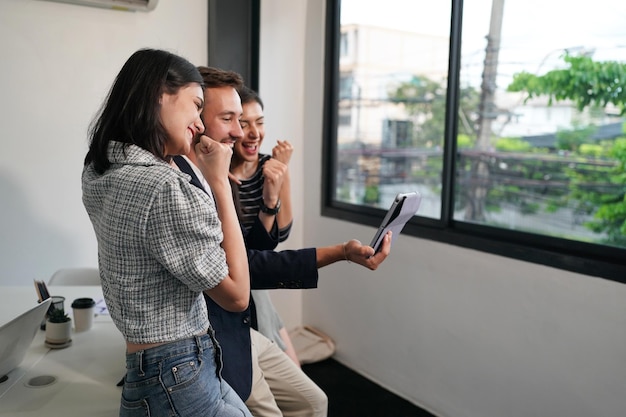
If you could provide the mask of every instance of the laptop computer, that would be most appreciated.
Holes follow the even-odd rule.
[[[0,327],[0,382],[6,380],[7,374],[19,366],[23,360],[30,345],[40,327],[42,321],[52,302],[52,298],[48,298]]]

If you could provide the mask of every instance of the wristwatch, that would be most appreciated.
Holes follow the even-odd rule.
[[[260,210],[264,213],[271,215],[275,215],[279,213],[281,205],[281,203],[280,199],[278,199],[275,207],[274,208],[270,208],[266,206],[264,201],[261,198],[260,205]]]

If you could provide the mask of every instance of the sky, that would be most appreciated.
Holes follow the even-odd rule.
[[[593,59],[598,60],[616,60],[626,62],[626,2],[613,0],[594,0],[593,4],[568,0],[504,0],[499,71],[507,79],[522,69],[534,73],[542,73],[558,67],[562,62],[560,58],[564,49],[581,50],[594,50]],[[342,24],[351,23],[369,24],[421,33],[448,36],[451,1],[437,0],[386,0],[378,3],[360,0],[342,0]],[[476,72],[480,74],[485,54],[486,36],[489,31],[492,0],[464,0],[462,64],[466,73]]]

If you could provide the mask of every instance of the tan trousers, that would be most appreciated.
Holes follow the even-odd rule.
[[[253,378],[252,391],[246,403],[251,413],[256,417],[327,417],[328,399],[326,395],[276,344],[255,330],[251,330]]]

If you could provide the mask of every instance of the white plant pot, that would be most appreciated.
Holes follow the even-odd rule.
[[[47,344],[56,345],[64,345],[68,343],[71,339],[71,333],[72,325],[71,320],[66,322],[60,323],[53,323],[49,321],[46,322],[45,340]]]

